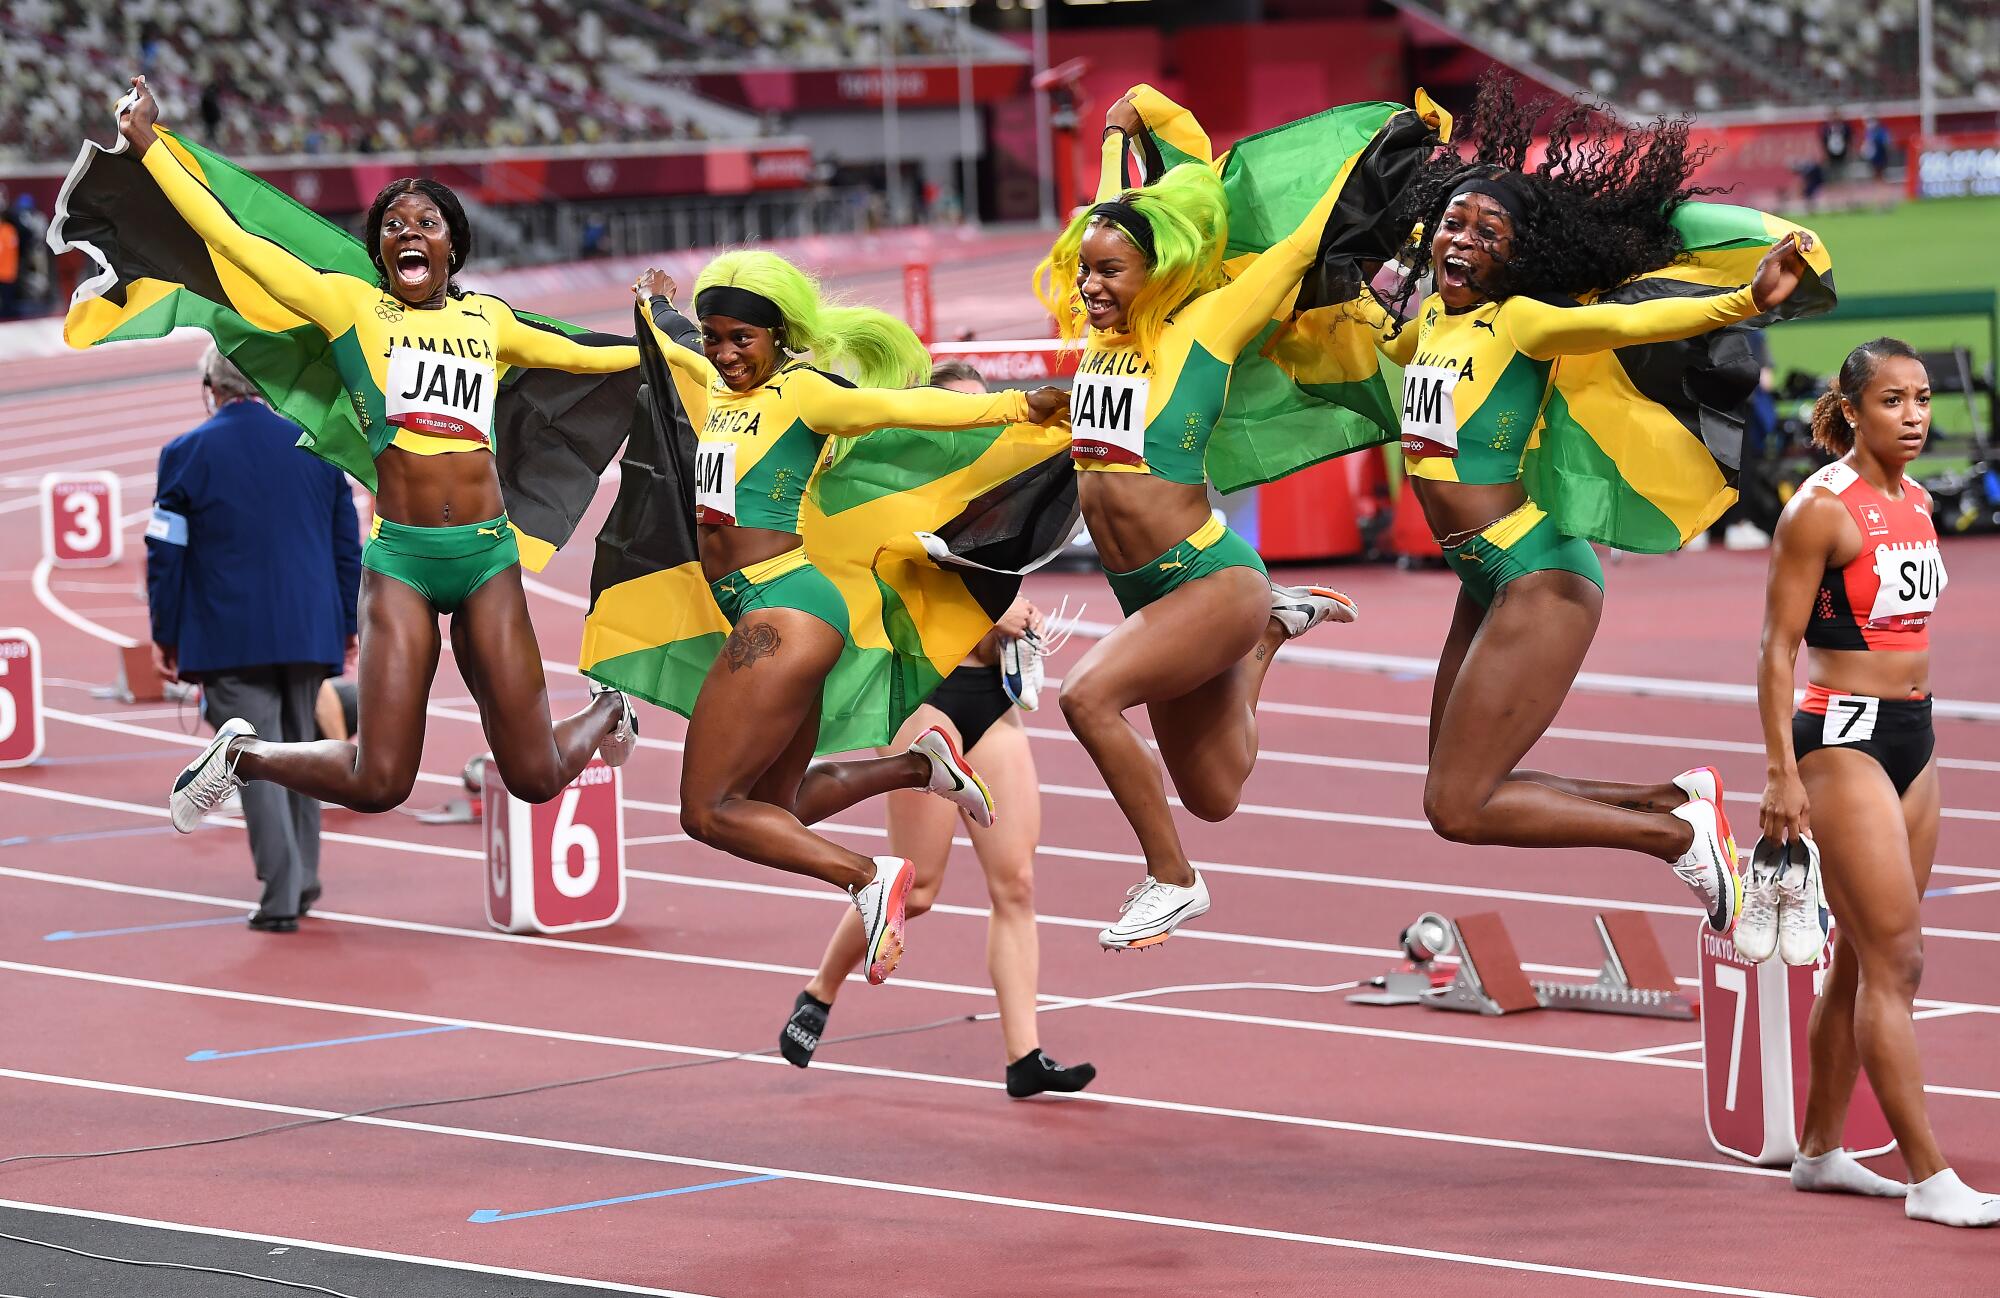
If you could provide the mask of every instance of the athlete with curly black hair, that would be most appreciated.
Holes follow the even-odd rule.
[[[1450,841],[1540,848],[1594,846],[1636,850],[1666,861],[1702,900],[1711,928],[1728,932],[1740,907],[1741,885],[1718,777],[1706,766],[1650,787],[1563,777],[1514,768],[1554,719],[1592,642],[1602,609],[1603,568],[1586,540],[1565,534],[1526,494],[1522,467],[1558,358],[1686,338],[1751,318],[1785,301],[1800,281],[1811,235],[1789,234],[1762,258],[1751,284],[1706,296],[1666,296],[1629,304],[1573,303],[1680,260],[1683,242],[1669,221],[1678,206],[1702,191],[1689,183],[1702,154],[1691,148],[1685,118],[1624,129],[1579,99],[1518,103],[1511,81],[1489,73],[1472,114],[1470,160],[1447,150],[1428,163],[1405,194],[1409,224],[1419,226],[1433,286],[1408,325],[1365,293],[1356,308],[1376,330],[1381,351],[1404,368],[1402,435],[1406,474],[1461,589],[1434,686],[1424,809],[1433,828]],[[1547,155],[1529,169],[1535,125],[1549,118]],[[1393,305],[1413,295],[1413,273]]]

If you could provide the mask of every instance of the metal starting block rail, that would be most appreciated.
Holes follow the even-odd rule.
[[[1675,982],[1661,945],[1644,916],[1626,911],[1597,914],[1595,925],[1605,956],[1595,981],[1579,982],[1527,978],[1504,922],[1493,912],[1452,918],[1450,947],[1460,957],[1455,975],[1445,985],[1420,988],[1408,977],[1409,994],[1393,1000],[1385,996],[1349,998],[1364,1003],[1419,1003],[1435,1008],[1496,1016],[1538,1009],[1565,1009],[1683,1020],[1698,1018],[1696,1002]]]

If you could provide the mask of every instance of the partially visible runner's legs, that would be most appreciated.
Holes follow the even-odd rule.
[[[1720,791],[1660,808],[1669,796],[1663,787],[1604,785],[1517,772],[1517,764],[1548,728],[1565,699],[1595,633],[1603,591],[1585,576],[1558,570],[1532,572],[1500,588],[1486,610],[1462,590],[1435,682],[1424,810],[1434,829],[1449,841],[1524,847],[1602,846],[1638,851],[1668,862],[1702,901],[1712,930],[1725,933],[1733,924],[1742,898],[1733,842],[1720,806]]]
[[[1039,949],[1032,895],[1032,862],[1041,822],[1036,773],[1024,728],[1010,715],[992,724],[970,754],[991,781],[994,798],[1009,807],[1008,817],[989,828],[968,822],[967,831],[986,875],[992,907],[987,926],[988,969],[998,1004],[1009,1094],[1021,1098],[1046,1091],[1079,1091],[1096,1077],[1091,1064],[1063,1066],[1041,1052],[1036,1026]],[[918,874],[907,903],[906,918],[913,919],[932,908],[962,815],[944,802],[907,790],[889,793],[886,805],[890,851],[915,861]],[[798,996],[780,1036],[781,1054],[797,1067],[807,1067],[815,1054],[842,984],[864,957],[864,935],[857,915],[849,913],[837,923],[816,973]],[[935,729],[956,742],[956,728],[943,713],[926,704],[906,724],[897,739]]]
[[[828,815],[874,793],[929,781],[932,759],[911,754],[853,763],[860,771],[838,772],[810,764],[817,739],[822,687],[844,645],[842,634],[817,616],[800,610],[777,607],[750,610],[740,619],[703,684],[688,727],[681,791],[683,826],[694,839],[747,860],[823,880],[849,892],[864,930],[868,982],[884,982],[902,956],[906,898],[914,882],[914,866],[904,858],[861,856],[806,828],[797,810],[803,802],[813,818]]]
[[[1943,1156],[1929,1123],[1912,1013],[1923,970],[1920,906],[1935,852],[1940,799],[1935,758],[1899,800],[1885,771],[1869,754],[1829,747],[1807,754],[1798,764],[1812,807],[1812,829],[1822,851],[1823,882],[1838,925],[1835,964],[1811,1021],[1812,1078],[1800,1151],[1810,1161],[1804,1173],[1794,1167],[1795,1186],[1883,1194],[1837,1158],[1858,1063],[1866,1071],[1911,1176],[1904,1208],[1910,1218],[1963,1227],[2000,1225],[2000,1198],[1967,1187]]]
[[[1257,754],[1255,705],[1273,656],[1282,641],[1325,619],[1352,620],[1352,604],[1316,589],[1276,588],[1259,569],[1232,566],[1188,582],[1132,614],[1066,673],[1061,696],[1064,713],[1138,837],[1146,861],[1147,877],[1131,889],[1119,920],[1099,934],[1105,949],[1140,949],[1158,944],[1210,907],[1206,885],[1187,858],[1174,823],[1159,762],[1123,713],[1147,704],[1162,759],[1187,810],[1211,822],[1233,814]]]

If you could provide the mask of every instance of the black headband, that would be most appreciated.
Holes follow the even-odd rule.
[[[1458,182],[1445,206],[1466,194],[1475,193],[1492,198],[1505,210],[1514,224],[1518,233],[1526,223],[1526,194],[1504,177],[1475,177]]]
[[[1150,220],[1131,203],[1120,199],[1098,203],[1090,211],[1090,217],[1104,219],[1116,225],[1139,249],[1150,266],[1156,261],[1155,235]]]
[[[783,326],[783,315],[776,303],[765,296],[734,286],[711,286],[697,293],[695,307],[697,317],[704,318],[710,315],[720,315],[759,327],[776,330]]]

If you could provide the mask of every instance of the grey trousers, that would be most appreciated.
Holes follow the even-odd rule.
[[[308,907],[319,894],[320,806],[318,800],[260,780],[242,786],[240,794],[256,875],[264,886],[257,913],[269,917],[296,917],[301,913],[302,895]],[[204,715],[212,727],[237,716],[253,724],[260,738],[278,742],[310,742],[318,739],[314,710],[318,689],[328,670],[318,664],[285,664],[203,673]]]

